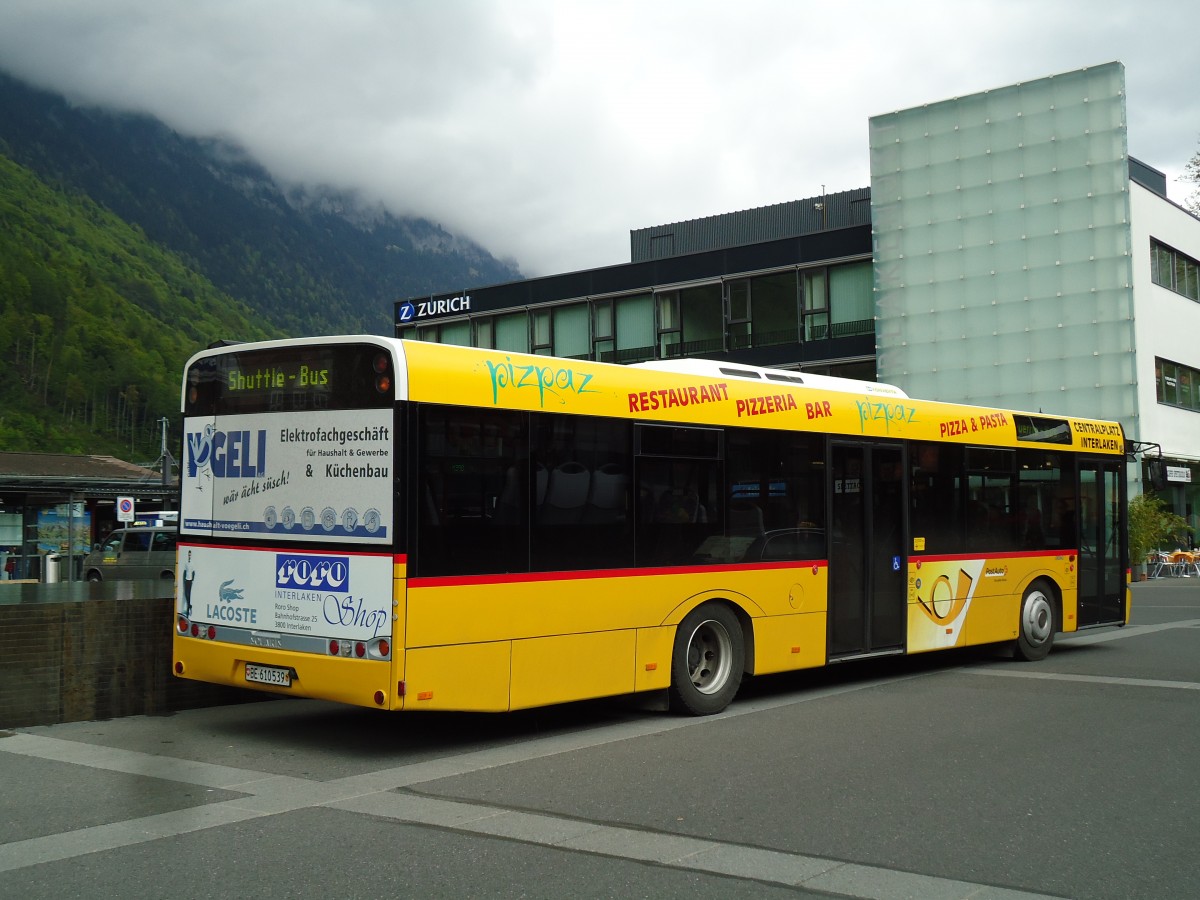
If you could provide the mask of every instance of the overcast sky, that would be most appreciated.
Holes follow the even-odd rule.
[[[400,214],[424,216],[518,264],[526,276],[557,273],[629,261],[628,230],[869,186],[868,125],[869,116],[1116,60],[1126,64],[1130,154],[1167,173],[1169,197],[1180,202],[1192,188],[1175,180],[1200,145],[1200,58],[1194,0],[972,0],[840,3],[823,0],[150,0],[0,0],[0,69],[79,102],[153,114],[183,134],[231,138],[259,159],[282,182],[348,187]]]

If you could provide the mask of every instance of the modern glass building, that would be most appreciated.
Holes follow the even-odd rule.
[[[874,117],[870,121],[872,212],[877,308],[877,375],[915,395],[1117,419],[1132,440],[1161,445],[1167,480],[1159,488],[1200,535],[1200,367],[1192,329],[1200,329],[1200,285],[1196,281],[1200,220],[1167,199],[1165,175],[1128,156],[1124,67],[1115,62]],[[1132,468],[1135,491],[1146,473]]]
[[[469,287],[395,303],[397,334],[402,337],[620,362],[692,356],[886,381],[922,397],[1118,419],[1131,440],[1162,446],[1166,497],[1200,532],[1200,348],[1200,220],[1167,199],[1164,174],[1128,156],[1124,67],[1115,62],[872,117],[869,124],[871,187],[632,231],[630,263],[496,286]],[[1134,491],[1146,474],[1133,468]]]

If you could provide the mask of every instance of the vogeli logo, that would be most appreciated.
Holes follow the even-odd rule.
[[[349,591],[349,557],[309,556],[286,554],[276,554],[276,588],[318,590],[344,593]]]
[[[266,469],[266,430],[254,432],[248,430],[225,432],[216,430],[212,425],[206,425],[202,432],[190,432],[186,434],[187,463],[187,476],[194,478],[199,471],[207,469],[217,478],[253,478],[264,474]]]

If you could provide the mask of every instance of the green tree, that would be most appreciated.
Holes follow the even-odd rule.
[[[250,339],[272,336],[245,305],[220,292],[176,255],[147,241],[141,233],[83,196],[55,189],[0,154],[0,371],[0,450],[110,453],[141,462],[158,442],[157,420],[177,417],[180,373],[188,356],[218,338]]]
[[[1198,150],[1185,165],[1180,180],[1194,185],[1191,194],[1183,202],[1183,206],[1196,215],[1200,215],[1200,150]]]
[[[1157,550],[1167,549],[1170,542],[1187,529],[1187,523],[1184,518],[1166,508],[1164,502],[1152,493],[1143,493],[1133,498],[1129,503],[1129,532],[1128,536],[1130,560],[1133,565],[1143,565],[1151,553]]]

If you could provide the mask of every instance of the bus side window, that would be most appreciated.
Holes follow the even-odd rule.
[[[924,539],[923,553],[957,553],[963,549],[963,525],[965,476],[963,472],[964,457],[962,447],[954,444],[913,443],[910,453],[911,478],[910,487],[911,537],[915,540]]]
[[[422,576],[489,574],[528,571],[529,549],[527,488],[528,458],[526,413],[428,404],[420,408],[418,418],[418,509],[414,561],[415,574]]]
[[[533,509],[531,527],[531,569],[535,571],[576,570],[631,567],[634,563],[629,470],[631,462],[631,425],[623,420],[539,413],[531,417],[531,454],[534,459]]]
[[[751,562],[822,559],[826,557],[824,439],[819,435],[769,431],[758,429],[729,429],[726,434],[726,530],[730,560]]]

